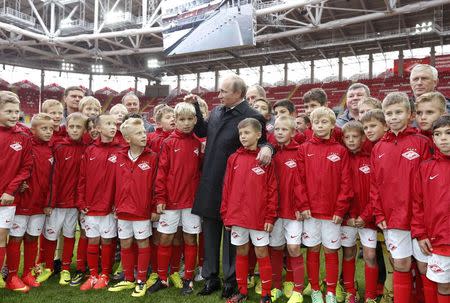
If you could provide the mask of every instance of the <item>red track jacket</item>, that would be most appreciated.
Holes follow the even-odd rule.
[[[389,130],[380,141],[373,147],[371,158],[371,166],[372,170],[370,194],[371,203],[373,207],[377,225],[385,219],[388,229],[393,229],[410,230],[411,226],[410,223],[412,215],[412,196],[414,177],[418,170],[420,162],[430,157],[430,144],[429,139],[417,133],[416,129],[408,128],[396,136]]]
[[[54,131],[50,142],[50,146],[55,146],[63,141],[67,136],[67,132],[66,127],[65,125],[61,125],[59,128],[59,131]]]
[[[11,128],[4,127],[0,127],[0,169],[1,173],[0,180],[0,194],[7,193],[15,196],[21,183],[30,177],[33,164],[33,159],[31,153],[31,149],[32,149],[30,137],[22,131],[19,125]],[[16,199],[12,205],[17,205],[17,199]],[[1,208],[4,205],[0,205]]]
[[[310,209],[313,218],[331,220],[335,214],[343,219],[349,208],[350,200],[353,195],[348,151],[332,137],[328,140],[324,140],[314,137],[299,147],[299,168],[302,185],[302,203],[301,211]]]
[[[413,208],[411,226],[412,236],[420,240],[427,238],[431,241],[435,253],[439,254],[439,248],[446,248],[448,253],[450,246],[450,184],[450,156],[444,156],[437,149],[432,159],[427,160],[421,163],[415,178]]]
[[[124,150],[118,155],[118,159],[116,165],[116,175],[115,182],[116,186],[115,201],[115,205],[116,213],[119,219],[128,220],[145,220],[150,219],[154,204],[153,199],[153,192],[154,184],[157,168],[157,156],[147,147],[134,163],[128,156],[128,150]]]
[[[224,181],[221,208],[221,216],[225,226],[236,226],[256,230],[264,230],[264,223],[274,224],[277,217],[278,199],[277,183],[273,163],[265,167],[260,167],[256,159],[259,149],[252,151],[245,149],[241,147],[233,154],[228,158]]]
[[[184,134],[176,129],[162,144],[159,156],[158,170],[155,185],[155,195],[156,205],[165,204],[167,209],[171,210],[192,208],[200,177],[201,165],[201,144],[199,140],[193,133],[189,134]]]
[[[147,146],[149,146],[152,150],[154,152],[158,154],[160,152],[163,141],[167,138],[168,138],[172,131],[164,131],[160,128],[157,128],[156,131],[147,135]]]

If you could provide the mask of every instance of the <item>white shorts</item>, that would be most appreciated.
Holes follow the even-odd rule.
[[[85,226],[86,236],[89,238],[94,238],[99,237],[107,239],[113,238],[117,236],[117,221],[112,213],[104,216],[95,216],[85,215]]]
[[[158,232],[166,234],[175,234],[181,221],[184,232],[190,234],[199,234],[201,231],[201,221],[200,217],[191,213],[191,208],[185,208],[187,209],[171,210],[165,210],[163,214],[160,215],[159,225],[157,228]]]
[[[305,246],[309,247],[313,247],[321,244],[325,247],[331,249],[339,249],[341,246],[341,225],[334,223],[330,220],[317,219],[312,217],[303,221],[303,225],[302,242]]]
[[[377,231],[372,229],[366,228],[358,228],[347,226],[341,226],[341,242],[343,247],[352,247],[356,245],[357,236],[358,234],[362,245],[369,248],[376,248],[377,242]]]
[[[289,245],[301,245],[301,239],[303,228],[303,223],[302,221],[286,219],[282,218],[278,218],[275,223],[272,231],[270,234],[269,245],[273,247],[281,246],[287,243]]]
[[[138,240],[146,239],[152,235],[151,226],[151,220],[138,220],[132,221],[128,220],[124,220],[118,219],[118,235],[119,239],[128,239],[133,237]]]
[[[428,259],[431,257],[424,254],[423,254],[421,250],[417,239],[413,239],[412,242],[412,249],[414,258],[418,261],[419,261],[423,263],[428,263]]]
[[[159,221],[155,221],[157,222],[152,222],[152,228],[156,228],[157,229],[159,225]]]
[[[0,206],[0,228],[5,229],[10,229],[13,225],[14,218],[15,214],[16,206]]]
[[[44,229],[44,237],[51,241],[56,241],[59,237],[62,229],[63,237],[71,238],[75,238],[75,233],[78,216],[78,210],[75,208],[54,208],[50,216],[46,216],[45,220]]]
[[[445,256],[433,254],[429,257],[428,262],[427,272],[426,274],[427,278],[437,283],[450,283],[450,256]]]
[[[79,214],[79,218],[80,228],[83,230],[87,229],[85,227],[85,220],[86,214],[85,214],[81,212]]]
[[[40,214],[34,215],[29,216],[25,215],[16,215],[13,221],[13,225],[10,230],[10,236],[17,237],[22,237],[26,234],[33,236],[39,236],[42,232],[44,226],[45,218],[45,214]]]
[[[387,248],[391,254],[392,258],[396,259],[400,259],[405,258],[412,256],[412,243],[411,232],[406,230],[392,229],[383,230],[385,241]]]
[[[232,226],[231,231],[231,243],[236,246],[240,246],[246,244],[251,239],[253,245],[257,247],[263,246],[267,246],[269,243],[269,234],[268,232],[250,229],[237,226]]]

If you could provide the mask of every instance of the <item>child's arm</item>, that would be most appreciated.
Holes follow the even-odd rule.
[[[294,199],[295,210],[294,208],[296,218],[297,220],[301,220],[303,219],[301,214],[303,210],[302,207],[302,199],[303,191],[304,191],[299,172],[299,170],[298,169],[294,175]]]
[[[384,211],[382,205],[378,186],[378,182],[377,177],[375,173],[375,164],[374,157],[376,157],[372,152],[371,161],[371,168],[373,168],[374,172],[371,176],[370,181],[370,204],[373,210],[373,215],[375,218],[375,222],[378,226],[379,228],[383,230],[387,228],[386,222],[385,220]]]
[[[424,202],[422,186],[421,177],[420,171],[417,172],[414,182],[413,195],[413,203],[411,225],[411,233],[413,238],[417,238],[419,242],[419,245],[424,254],[431,255],[433,249],[432,248],[430,241],[428,237],[426,228],[424,225],[424,207],[423,202]]]
[[[299,199],[299,209],[304,219],[309,219],[311,216],[309,200],[307,191],[306,178],[306,173],[305,154],[304,145],[301,145],[298,152],[298,159],[299,157],[298,166],[299,178],[301,185],[299,189],[298,187],[299,195],[298,193]]]
[[[153,169],[153,171],[151,179],[151,183],[150,202],[151,200],[150,211],[151,221],[157,221],[159,220],[159,216],[157,213],[155,197],[155,183],[158,170],[158,158],[157,154],[154,154],[153,162],[151,165]]]
[[[220,212],[223,223],[226,228],[227,228],[231,227],[227,225],[227,217],[226,219],[227,210],[229,199],[229,193],[231,189],[233,170],[235,155],[231,155],[228,160],[223,183],[222,198]]]
[[[55,199],[56,189],[57,180],[59,176],[57,169],[57,164],[58,159],[56,150],[53,153],[53,161],[50,174],[49,185],[49,189],[47,195],[47,204],[45,208],[44,209],[44,213],[50,215],[52,210],[54,207],[56,203]]]
[[[158,214],[162,213],[165,208],[168,199],[167,182],[167,178],[170,168],[170,155],[171,149],[168,143],[164,142],[161,147],[160,153],[159,154],[158,169],[155,181],[155,202]]]
[[[335,221],[341,221],[342,219],[349,210],[350,204],[350,200],[353,196],[352,183],[350,168],[349,156],[346,150],[342,155],[341,177],[340,190],[337,199],[336,206],[334,212],[334,217],[338,217]]]
[[[266,167],[267,171],[267,201],[265,217],[265,223],[273,226],[266,231],[270,232],[273,227],[275,221],[277,217],[278,203],[278,186],[273,164]]]
[[[86,181],[86,177],[87,161],[88,157],[87,152],[85,152],[82,157],[80,167],[80,171],[78,185],[78,202],[77,200],[78,209],[82,212],[86,213],[87,211],[87,207],[85,199]]]

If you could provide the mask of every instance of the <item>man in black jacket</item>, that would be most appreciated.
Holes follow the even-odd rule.
[[[228,157],[236,151],[240,146],[239,136],[237,126],[239,122],[246,118],[250,117],[258,119],[262,125],[263,133],[259,143],[261,148],[258,158],[262,165],[270,163],[272,155],[272,147],[266,143],[265,120],[257,111],[251,108],[245,99],[246,93],[246,83],[236,75],[230,75],[224,79],[220,87],[219,97],[222,104],[214,108],[211,113],[208,121],[204,121],[197,101],[198,96],[190,96],[185,100],[192,102],[196,109],[198,121],[194,130],[198,137],[207,137],[205,155],[202,173],[192,212],[202,217],[203,221],[203,231],[205,242],[205,253],[202,274],[206,281],[204,287],[198,295],[208,295],[220,289],[219,272],[220,246],[223,234],[222,260],[224,288],[221,296],[229,298],[236,292],[237,288],[235,277],[235,247],[231,244],[230,233],[224,230],[220,214],[223,181]]]

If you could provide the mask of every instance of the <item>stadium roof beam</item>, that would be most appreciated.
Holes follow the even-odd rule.
[[[391,11],[396,7],[397,1],[398,0],[384,0],[385,3],[388,11],[390,12]]]
[[[285,3],[268,7],[256,10],[256,15],[259,16],[285,11],[296,8],[303,7],[307,5],[312,5],[319,4],[323,2],[326,2],[328,0],[304,0],[300,1],[292,1],[288,3]]]

